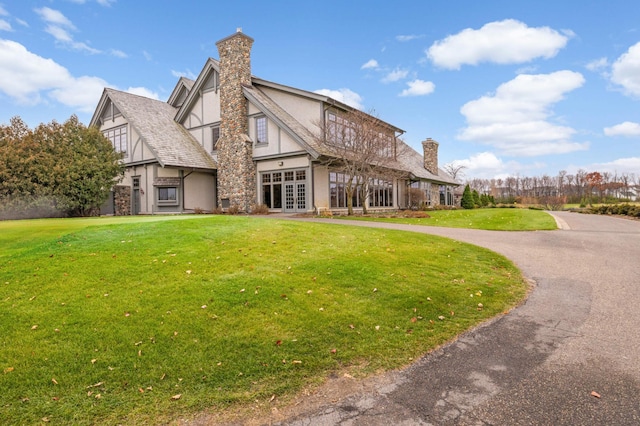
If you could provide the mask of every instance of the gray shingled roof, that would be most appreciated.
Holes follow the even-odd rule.
[[[216,163],[206,150],[194,139],[190,133],[174,120],[177,109],[164,102],[107,88],[105,91],[110,99],[155,155],[161,166],[169,166],[204,169],[217,169]]]
[[[308,128],[303,125],[283,109],[274,101],[256,86],[243,86],[243,91],[246,97],[273,120],[286,129],[291,136],[293,137],[316,158],[320,155],[324,155],[331,156],[332,152],[319,143],[316,138]],[[434,175],[424,168],[424,161],[422,156],[416,151],[401,140],[398,140],[399,145],[397,161],[389,164],[389,166],[409,173],[418,178],[426,179],[447,184],[459,184],[440,168],[438,175]]]

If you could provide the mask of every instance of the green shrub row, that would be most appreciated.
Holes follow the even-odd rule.
[[[624,215],[633,217],[640,218],[640,205],[624,204],[617,204],[615,205],[603,205],[591,207],[590,212],[596,214],[619,215]]]

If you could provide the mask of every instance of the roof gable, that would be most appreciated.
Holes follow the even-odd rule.
[[[174,118],[176,122],[183,123],[185,120],[194,103],[196,102],[201,91],[208,87],[208,85],[213,85],[210,87],[214,87],[214,81],[219,73],[219,61],[209,58],[190,89],[189,92],[184,101],[177,111]]]
[[[178,108],[182,105],[189,94],[194,84],[194,80],[188,79],[185,77],[181,77],[178,81],[167,101],[167,103],[174,107]]]
[[[187,130],[173,120],[177,109],[164,102],[108,88],[104,92],[98,107],[91,122],[92,125],[99,125],[105,110],[111,104],[119,110],[132,128],[153,153],[159,163],[163,166],[170,166],[203,169],[216,169],[215,161]]]

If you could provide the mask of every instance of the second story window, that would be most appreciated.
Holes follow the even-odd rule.
[[[122,126],[104,131],[103,133],[106,138],[110,140],[115,150],[122,153],[126,156],[127,152],[127,125]]]
[[[263,116],[255,118],[256,128],[256,142],[259,144],[264,144],[268,143],[267,122],[267,118]]]
[[[217,148],[217,143],[220,137],[220,128],[219,126],[216,126],[212,127],[212,150],[214,150],[214,152]]]

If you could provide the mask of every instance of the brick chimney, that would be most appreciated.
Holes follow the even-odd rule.
[[[243,211],[249,211],[251,205],[256,202],[256,171],[252,156],[252,142],[248,135],[248,110],[247,101],[243,93],[242,85],[251,85],[251,75],[250,52],[254,39],[245,35],[239,27],[235,33],[221,40],[216,43],[220,59],[220,106],[221,114],[220,137],[218,144],[218,201],[223,210],[234,205]]]
[[[426,140],[422,142],[424,155],[424,168],[432,174],[438,176],[438,148],[439,144],[431,138],[427,138]]]

